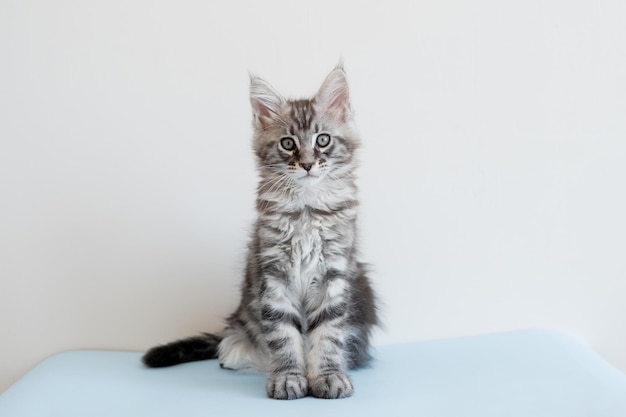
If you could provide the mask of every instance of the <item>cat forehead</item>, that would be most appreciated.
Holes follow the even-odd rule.
[[[302,132],[311,130],[315,122],[316,112],[314,100],[301,99],[299,100],[293,100],[288,102],[289,106],[289,116],[291,123],[290,130],[293,135],[298,131]]]

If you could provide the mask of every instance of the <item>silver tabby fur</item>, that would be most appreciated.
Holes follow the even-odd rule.
[[[353,394],[353,385],[346,371],[367,365],[370,361],[369,346],[370,333],[377,320],[374,296],[363,265],[358,260],[357,237],[357,188],[355,184],[356,152],[359,147],[359,139],[354,125],[345,73],[342,68],[336,68],[328,76],[315,96],[305,100],[286,100],[263,80],[252,76],[250,90],[254,132],[253,148],[257,158],[260,177],[256,201],[258,216],[250,243],[240,305],[228,319],[226,328],[218,334],[206,334],[155,347],[146,353],[143,363],[156,367],[191,361],[218,357],[222,367],[239,370],[255,370],[267,373],[267,396],[278,399],[294,399],[309,395],[324,398],[342,398]]]

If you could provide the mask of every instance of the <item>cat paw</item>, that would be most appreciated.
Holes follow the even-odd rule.
[[[301,398],[307,395],[307,379],[301,375],[279,375],[271,375],[267,381],[267,393],[269,397],[274,399],[289,400]]]
[[[339,372],[330,374],[317,376],[309,378],[309,393],[313,396],[318,398],[331,399],[345,398],[350,396],[353,394],[354,390],[352,382],[346,374]]]

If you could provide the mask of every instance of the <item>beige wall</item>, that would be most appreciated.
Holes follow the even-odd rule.
[[[375,266],[374,281],[384,302],[385,331],[378,335],[377,344],[533,327],[555,328],[578,337],[626,371],[626,219],[626,117],[626,14],[623,2],[536,0],[521,2],[474,1],[316,2],[169,2],[146,0],[88,2],[28,1],[0,2],[0,392],[47,356],[72,348],[143,350],[152,344],[219,327],[220,320],[235,307],[248,227],[253,219],[255,176],[251,152],[246,70],[264,76],[279,89],[297,95],[310,94],[343,54],[352,86],[357,117],[365,143],[361,173],[363,251]]]

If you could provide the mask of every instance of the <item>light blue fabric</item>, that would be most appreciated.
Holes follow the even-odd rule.
[[[161,369],[145,369],[140,362],[141,353],[92,351],[64,352],[45,360],[0,397],[0,417],[91,417],[108,416],[125,417],[264,416],[317,417],[340,416],[509,417],[626,417],[626,377],[593,352],[569,338],[556,333],[541,331],[521,331],[509,333],[381,347],[376,350],[376,360],[371,368],[351,373],[355,387],[354,397],[341,400],[324,400],[309,398],[291,401],[279,401],[266,398],[264,376],[244,374],[220,369],[217,361],[198,362]]]

